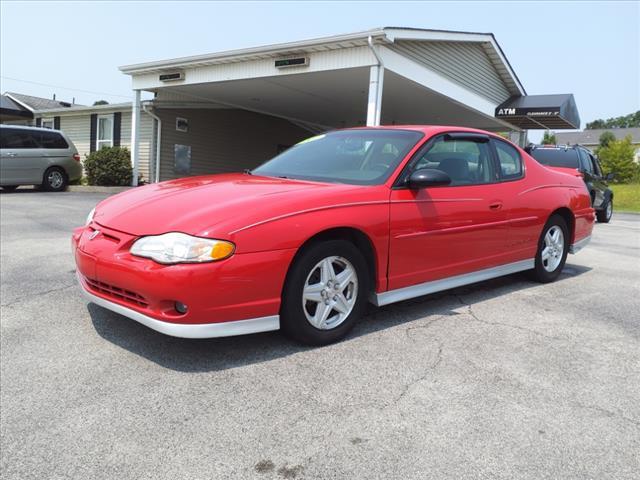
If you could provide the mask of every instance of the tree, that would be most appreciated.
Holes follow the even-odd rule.
[[[104,100],[98,100],[93,103],[93,106],[104,105],[108,105],[109,103],[108,101]]]
[[[605,148],[606,147],[612,142],[616,140],[616,138],[614,134],[613,133],[609,131],[605,131],[600,135],[599,140],[599,144],[601,148]]]
[[[599,147],[597,153],[600,159],[605,175],[611,172],[615,174],[615,181],[619,183],[624,183],[630,181],[640,174],[640,165],[634,162],[635,149],[632,143],[631,136],[627,136],[622,140],[612,140],[605,146]]]
[[[547,130],[544,134],[542,141],[543,146],[544,145],[555,145],[557,144],[557,140],[554,132]]]
[[[600,119],[587,123],[585,129],[595,129],[618,128],[627,128],[640,127],[640,110],[626,115],[617,117],[613,117],[606,120]]]

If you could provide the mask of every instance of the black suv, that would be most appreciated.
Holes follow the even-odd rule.
[[[582,175],[592,198],[592,205],[596,211],[597,221],[603,223],[608,223],[612,217],[613,209],[613,193],[606,183],[614,178],[613,172],[604,177],[598,158],[589,150],[581,145],[566,146],[544,145],[529,145],[525,151],[540,163],[553,168],[564,169],[577,169]]]

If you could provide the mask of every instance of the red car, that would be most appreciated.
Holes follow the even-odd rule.
[[[528,269],[539,282],[551,282],[559,276],[569,252],[575,252],[589,241],[595,217],[583,179],[544,167],[519,148],[492,133],[472,129],[435,126],[396,126],[339,130],[305,140],[250,172],[185,178],[141,187],[106,199],[89,215],[86,225],[73,231],[73,247],[82,291],[93,302],[168,335],[190,338],[218,337],[282,329],[290,336],[307,344],[326,344],[340,339],[353,327],[368,301],[379,306]]]

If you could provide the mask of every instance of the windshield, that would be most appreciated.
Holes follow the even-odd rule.
[[[569,168],[579,168],[579,161],[576,149],[552,148],[537,148],[530,152],[530,155],[540,163],[544,165]]]
[[[336,131],[310,138],[299,143],[252,171],[252,174],[265,176],[312,180],[326,182],[362,185],[374,185],[384,183],[395,170],[401,161],[424,135],[419,132],[405,130],[364,129]]]

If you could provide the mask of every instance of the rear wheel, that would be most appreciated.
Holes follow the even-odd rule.
[[[611,197],[607,202],[605,208],[601,210],[596,212],[596,216],[599,223],[609,223],[612,217],[613,211],[613,200]]]
[[[44,190],[48,191],[57,192],[64,191],[67,187],[68,183],[68,179],[66,173],[62,168],[58,167],[51,167],[45,171],[43,178],[43,182],[42,186]]]
[[[341,240],[332,240],[312,245],[304,250],[292,266],[287,278],[282,298],[281,314],[281,325],[285,334],[302,343],[313,345],[324,345],[340,340],[349,332],[365,309],[369,285],[366,263],[362,255],[352,243]]]
[[[548,221],[543,229],[538,245],[538,248],[535,259],[535,265],[531,273],[533,279],[542,283],[546,283],[554,281],[560,274],[564,266],[568,252],[569,233],[566,222],[562,216],[558,215],[553,215]]]

